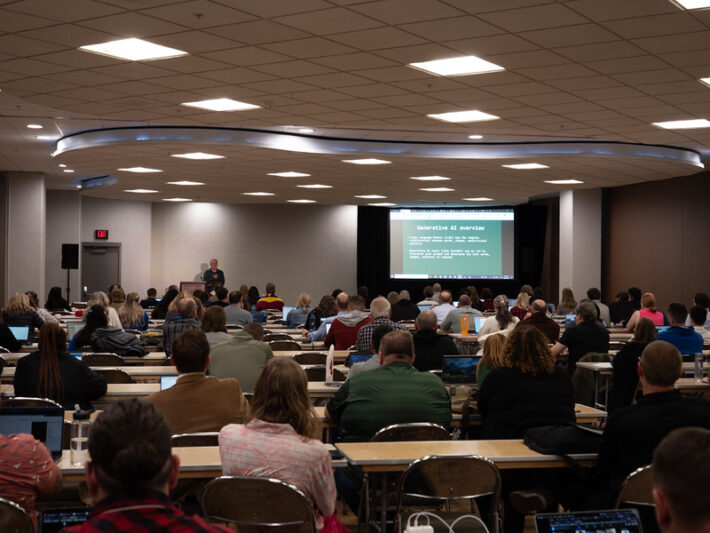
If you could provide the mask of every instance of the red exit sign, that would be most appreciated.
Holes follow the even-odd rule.
[[[95,230],[95,239],[100,240],[107,240],[109,235],[109,231],[105,229],[99,229]]]

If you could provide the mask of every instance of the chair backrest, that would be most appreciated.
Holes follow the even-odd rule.
[[[311,366],[304,366],[303,368],[306,374],[308,381],[325,381],[325,365],[313,365]],[[339,381],[341,382],[346,380],[346,376],[341,370],[337,369],[333,369],[333,381]]]
[[[642,505],[654,505],[652,490],[652,465],[647,465],[636,470],[630,474],[623,483],[617,502],[616,508],[620,508],[623,504]]]
[[[243,392],[243,395],[247,402],[250,407],[253,405],[254,397],[253,392]]]
[[[499,470],[491,460],[483,457],[468,455],[466,456],[429,456],[413,461],[400,477],[397,490],[397,514],[401,517],[402,509],[405,504],[405,498],[413,497],[428,499],[440,504],[441,500],[455,500],[472,499],[483,496],[488,496],[492,498],[487,526],[490,531],[497,531],[498,520],[496,511],[499,501],[502,483]]]
[[[81,360],[89,366],[125,366],[125,362],[123,358],[115,353],[101,352],[90,352],[82,356]]]
[[[31,519],[24,509],[17,504],[4,498],[0,498],[0,531],[7,533],[35,533],[35,529]]]
[[[451,436],[447,430],[440,425],[432,423],[406,423],[402,424],[396,424],[385,427],[381,429],[371,438],[371,442],[396,441],[414,441],[437,440],[451,440]]]
[[[188,433],[172,435],[171,442],[172,447],[184,447],[207,446],[218,446],[218,432],[197,432],[195,433]]]
[[[327,355],[323,353],[317,352],[302,352],[292,356],[292,359],[299,364],[304,365],[325,365],[327,357]]]
[[[290,341],[292,340],[291,336],[285,333],[270,333],[264,335],[264,342],[267,342],[283,340]]]
[[[114,368],[98,368],[94,370],[106,379],[107,383],[135,383],[135,381],[126,371]]]
[[[314,515],[313,507],[298,488],[279,480],[266,478],[252,477],[224,476],[213,480],[205,486],[202,501],[203,515],[211,522],[235,523],[241,533],[257,530],[272,529],[285,529],[302,532],[315,533]]]
[[[2,400],[2,406],[7,408],[12,407],[26,408],[43,407],[57,407],[62,408],[62,405],[53,400],[46,398],[22,397],[10,397]]]
[[[298,350],[302,349],[300,345],[296,342],[292,340],[278,340],[269,342],[268,343],[273,351]]]

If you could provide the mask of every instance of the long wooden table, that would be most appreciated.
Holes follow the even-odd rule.
[[[175,366],[169,365],[163,366],[118,366],[112,367],[108,366],[90,367],[93,370],[100,370],[115,369],[124,371],[137,381],[155,380],[159,381],[160,377],[165,376],[177,376],[178,372]],[[12,383],[16,369],[16,366],[8,366],[2,370],[0,377],[0,382],[7,383]]]
[[[165,352],[150,352],[143,357],[133,356],[124,356],[123,359],[127,364],[157,365],[168,361]],[[28,354],[24,352],[15,352],[11,353],[0,354],[7,362],[8,366],[16,365],[17,361]]]

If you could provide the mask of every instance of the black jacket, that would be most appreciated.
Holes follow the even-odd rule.
[[[6,324],[0,322],[0,346],[7,349],[11,352],[18,352],[22,346],[21,342],[16,340],[14,336]]]
[[[430,329],[417,331],[413,336],[415,352],[415,359],[413,365],[420,371],[437,370],[442,369],[444,355],[453,355],[458,353],[456,346],[452,338],[447,335],[441,335]]]
[[[50,398],[62,404],[65,409],[72,410],[77,403],[84,409],[91,409],[90,401],[98,398],[106,394],[107,386],[105,378],[93,371],[85,364],[65,352],[60,352],[58,355],[60,372],[63,384],[63,393],[55,394]],[[18,360],[14,380],[14,392],[16,396],[33,397],[41,397],[45,396],[39,389],[40,352],[34,352]]]
[[[402,320],[412,320],[416,319],[420,311],[416,303],[406,299],[401,299],[391,307],[391,316],[390,318],[394,323]]]
[[[609,413],[620,407],[627,407],[631,405],[637,391],[639,380],[637,367],[642,352],[648,343],[630,341],[625,344],[614,357],[612,361],[612,365],[613,369],[612,374],[611,387],[609,395],[609,405],[606,407]]]

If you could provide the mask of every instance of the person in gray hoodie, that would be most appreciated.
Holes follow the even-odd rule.
[[[349,298],[347,313],[335,319],[332,323],[329,331],[324,340],[325,347],[329,347],[334,344],[336,350],[345,350],[356,344],[358,333],[361,327],[373,321],[371,315],[365,311],[365,300],[361,297],[356,295]]]

